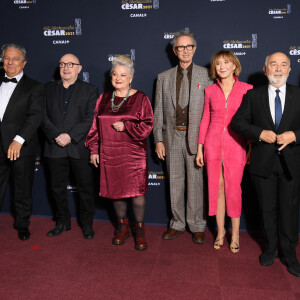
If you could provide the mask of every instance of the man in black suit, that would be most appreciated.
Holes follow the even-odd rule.
[[[37,130],[41,123],[43,108],[43,85],[40,83],[27,77],[23,72],[27,59],[26,51],[24,47],[16,44],[6,44],[2,46],[2,58],[5,75],[0,78],[0,174],[0,208],[3,201],[8,181],[11,172],[14,180],[14,196],[15,220],[14,225],[18,232],[18,236],[20,240],[27,240],[30,236],[30,232],[28,228],[30,224],[29,220],[32,208],[32,187],[34,174],[35,158],[39,146],[38,139]]]
[[[50,177],[50,189],[56,205],[56,227],[47,233],[48,237],[56,236],[71,229],[71,215],[68,206],[68,201],[67,188],[69,176],[69,169],[71,169],[75,178],[80,200],[80,221],[84,238],[89,239],[94,238],[93,221],[93,217],[95,210],[95,204],[93,184],[93,169],[89,162],[89,150],[85,148],[84,143],[88,132],[92,124],[94,112],[95,104],[98,97],[98,90],[96,86],[82,81],[77,77],[82,68],[78,58],[72,54],[66,54],[60,60],[59,64],[61,80],[51,82],[45,85],[45,98],[46,104],[45,113],[42,122],[42,129],[46,137],[44,153],[45,161]]]
[[[290,273],[296,276],[300,277],[300,265],[297,259],[295,249],[298,242],[299,189],[300,183],[300,88],[286,83],[290,70],[290,59],[283,53],[277,52],[267,57],[264,70],[269,82],[269,86],[262,86],[248,92],[241,106],[232,120],[232,129],[253,142],[250,163],[250,171],[260,204],[263,226],[266,242],[266,250],[259,256],[260,265],[265,266],[272,265],[279,254],[282,262]],[[278,253],[278,235],[280,235],[280,253]]]

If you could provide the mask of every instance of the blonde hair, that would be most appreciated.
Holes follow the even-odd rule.
[[[218,76],[216,70],[216,63],[219,57],[220,58],[221,57],[229,59],[236,67],[234,71],[234,75],[237,77],[238,77],[242,70],[242,68],[238,58],[237,57],[234,53],[228,50],[222,50],[217,52],[212,56],[211,63],[211,67],[210,71],[211,75],[211,78],[215,80]]]
[[[114,58],[112,62],[112,66],[110,74],[112,75],[114,69],[117,65],[121,65],[126,67],[128,70],[130,74],[131,78],[133,78],[134,72],[134,65],[133,61],[129,58],[123,55],[120,55],[115,58]]]

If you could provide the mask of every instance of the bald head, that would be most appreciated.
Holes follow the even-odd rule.
[[[60,60],[60,62],[72,62],[80,64],[78,57],[73,54],[69,53],[64,55],[63,55]]]
[[[63,82],[64,87],[68,88],[70,84],[71,85],[74,84],[77,79],[82,67],[80,64],[78,57],[77,57],[73,54],[65,54],[65,55],[61,57],[59,64],[60,64],[60,75]]]

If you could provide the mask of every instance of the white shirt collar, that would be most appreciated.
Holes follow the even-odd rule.
[[[282,94],[285,94],[286,92],[286,83],[279,88],[274,87],[273,85],[269,84],[268,87],[271,92],[275,94],[275,92],[278,88]]]
[[[5,77],[9,78],[9,79],[13,78],[17,78],[15,79],[19,82],[22,77],[23,77],[24,73],[23,71],[17,75],[13,77],[8,77],[6,73],[5,72]]]

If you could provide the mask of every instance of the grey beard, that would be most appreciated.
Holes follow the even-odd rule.
[[[277,85],[281,86],[285,84],[288,78],[288,76],[284,76],[280,79],[282,80],[277,80],[271,76],[267,75],[269,76],[267,76],[270,84],[273,85]]]

